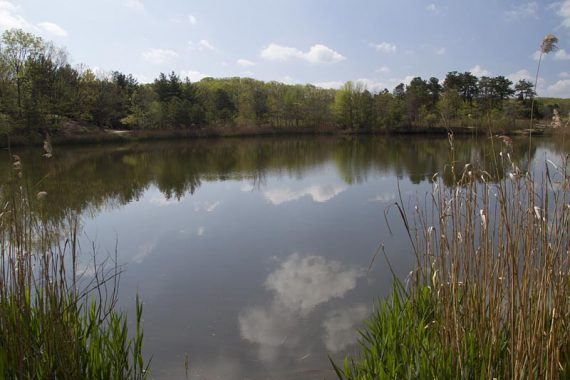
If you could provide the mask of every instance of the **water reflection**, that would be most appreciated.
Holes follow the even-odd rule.
[[[436,171],[449,183],[449,152],[447,138],[364,137],[360,138],[308,138],[207,140],[90,147],[57,148],[53,159],[45,160],[36,149],[19,151],[25,169],[21,184],[32,192],[47,191],[39,216],[57,225],[71,214],[81,213],[89,236],[96,241],[102,253],[113,252],[118,242],[119,264],[126,264],[121,283],[121,305],[131,306],[137,291],[145,301],[145,351],[153,357],[153,379],[184,379],[184,353],[189,353],[192,379],[294,379],[333,378],[327,355],[340,359],[355,341],[354,327],[367,315],[374,299],[385,294],[391,284],[391,273],[379,259],[365,277],[363,268],[367,268],[379,243],[384,243],[395,273],[405,275],[416,260],[409,254],[405,233],[397,220],[390,220],[391,232],[387,230],[384,209],[402,195],[405,206],[410,206],[432,189],[430,181]],[[492,161],[493,141],[485,137],[478,140],[456,139],[454,153],[458,169],[470,160],[483,169]],[[532,155],[539,159],[548,154],[570,151],[560,140],[533,139]],[[527,166],[528,140],[515,141],[509,154],[520,168]],[[3,185],[10,167],[7,154],[0,162],[0,192],[9,190]]]
[[[355,327],[360,325],[369,315],[370,311],[369,305],[363,304],[356,305],[331,312],[326,318],[323,323],[323,327],[325,331],[323,339],[326,349],[333,353],[340,352],[352,344],[356,343],[357,337]]]
[[[364,182],[369,176],[380,173],[391,176],[406,177],[414,184],[430,180],[435,172],[440,172],[447,183],[453,181],[446,164],[450,161],[449,146],[446,138],[365,137],[348,139],[322,138],[189,141],[174,143],[161,142],[120,146],[103,146],[84,148],[57,148],[53,159],[47,160],[35,149],[14,149],[21,157],[26,169],[24,173],[27,187],[47,191],[46,213],[52,218],[62,219],[66,210],[95,213],[111,208],[118,208],[130,202],[139,200],[152,185],[158,188],[164,197],[154,200],[156,205],[166,205],[192,194],[206,181],[223,181],[231,179],[245,181],[243,189],[264,188],[266,199],[276,205],[307,196],[316,202],[325,202],[343,192],[349,184]],[[478,140],[456,139],[454,150],[455,167],[462,168],[468,161],[485,170],[493,160],[490,153],[502,149],[501,143],[487,138]],[[301,178],[314,173],[327,163],[333,163],[340,183],[308,183],[301,187],[266,187],[266,176],[273,175]],[[526,139],[513,143],[511,157],[523,171],[526,167],[528,148]],[[534,139],[530,151],[533,157],[540,146],[553,151],[569,151],[560,141]],[[7,183],[10,165],[8,153],[4,152],[0,160],[0,183]]]
[[[294,190],[290,188],[278,188],[265,191],[264,195],[272,204],[276,205],[300,199],[305,196],[309,196],[314,202],[323,203],[330,200],[345,190],[348,187],[344,185],[335,185],[325,184],[323,185],[314,185],[304,188],[298,190]]]
[[[299,354],[304,334],[298,328],[301,319],[306,317],[315,310],[317,306],[326,303],[334,298],[343,298],[345,294],[356,287],[358,278],[364,276],[364,271],[354,267],[348,267],[337,261],[327,259],[321,256],[305,256],[295,253],[288,257],[277,269],[268,276],[264,284],[265,289],[273,292],[273,297],[268,306],[256,306],[245,308],[240,314],[238,319],[242,338],[259,346],[258,356],[260,361],[271,362],[280,359],[280,350],[287,350]],[[348,318],[342,318],[342,330],[335,329],[335,324],[339,323],[338,316],[344,312],[336,312],[323,323],[326,331],[325,344],[329,343],[333,348],[332,352],[338,352],[337,347],[343,347],[355,341],[357,335],[354,330],[350,333],[346,331]],[[363,319],[352,319],[351,328]],[[361,311],[357,317],[365,314]]]

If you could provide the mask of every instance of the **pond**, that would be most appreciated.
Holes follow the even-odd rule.
[[[46,191],[45,214],[55,223],[76,212],[82,215],[81,245],[88,258],[92,246],[100,260],[116,255],[122,270],[119,300],[121,307],[131,313],[137,292],[144,303],[145,354],[152,358],[151,373],[156,380],[185,378],[187,360],[190,379],[333,379],[329,358],[337,361],[358,349],[356,330],[370,313],[375,300],[389,293],[394,274],[404,279],[416,262],[400,216],[393,203],[400,202],[406,210],[423,201],[432,188],[432,178],[437,172],[447,184],[451,182],[449,141],[444,137],[361,137],[307,137],[191,140],[77,147],[56,147],[53,159],[44,159],[38,149],[15,149],[24,162],[24,184],[34,191]],[[537,171],[544,166],[545,159],[569,153],[570,147],[561,139],[534,138],[530,151],[527,139],[515,140],[509,154],[521,168],[527,169],[529,151]],[[486,169],[493,153],[505,148],[500,141],[483,138],[456,138],[453,153],[458,169],[470,162]],[[8,173],[9,157],[6,153],[0,163],[0,173]],[[387,255],[374,255],[382,245]]]

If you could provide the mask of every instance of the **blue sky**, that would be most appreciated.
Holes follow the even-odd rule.
[[[543,36],[551,32],[560,38],[559,51],[546,57],[543,63],[538,89],[540,95],[570,97],[570,1],[456,0],[273,0],[211,0],[193,1],[169,0],[0,0],[0,29],[19,27],[66,47],[73,64],[83,63],[101,72],[116,70],[132,74],[142,82],[152,81],[160,72],[174,71],[195,81],[205,77],[247,76],[263,80],[275,80],[290,83],[312,83],[326,87],[336,87],[348,80],[362,81],[371,90],[389,89],[416,76],[443,78],[448,71],[471,71],[477,75],[507,75],[511,80],[528,79],[533,81],[537,62],[534,55]]]

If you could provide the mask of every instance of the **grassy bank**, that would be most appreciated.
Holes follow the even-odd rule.
[[[396,281],[392,294],[378,303],[374,313],[361,332],[361,354],[334,365],[340,379],[414,378],[517,379],[536,378],[561,379],[570,377],[570,175],[568,157],[562,157],[559,163],[545,162],[545,174],[539,178],[521,171],[510,159],[511,142],[507,137],[496,145],[495,173],[482,171],[471,165],[456,169],[452,141],[450,153],[450,169],[455,175],[454,185],[446,186],[438,179],[434,180],[433,190],[412,215],[406,215],[400,202],[399,208],[417,258],[417,268],[404,283]],[[506,176],[498,175],[499,168],[505,168]]]
[[[186,129],[122,130],[101,129],[94,127],[84,128],[79,131],[71,130],[54,130],[50,136],[53,145],[70,145],[93,144],[187,139],[233,137],[301,136],[314,135],[419,135],[446,135],[450,131],[457,135],[463,135],[474,136],[487,134],[489,130],[483,128],[476,124],[467,124],[447,127],[441,126],[413,126],[379,129],[340,129],[334,126],[328,127],[323,126],[314,128],[306,127],[299,128],[293,127],[234,127],[230,126]],[[38,133],[30,134],[0,135],[0,147],[17,146],[41,146],[46,136]],[[530,131],[528,122],[521,122],[509,128],[498,126],[492,132],[504,135],[528,135]],[[570,134],[567,129],[554,130],[549,128],[535,127],[532,131],[533,135]]]
[[[25,165],[18,156],[13,156],[11,181],[0,186],[0,290],[0,379],[142,379],[147,377],[147,364],[142,356],[142,334],[141,326],[142,304],[137,301],[135,331],[128,331],[126,315],[118,311],[116,293],[118,285],[119,268],[115,265],[108,266],[93,254],[92,262],[86,266],[79,256],[77,236],[79,230],[77,217],[71,215],[63,222],[55,224],[47,221],[43,214],[45,193],[39,188],[28,188],[21,179]]]

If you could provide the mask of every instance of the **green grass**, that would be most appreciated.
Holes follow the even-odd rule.
[[[399,209],[417,258],[417,268],[410,276],[407,289],[397,279],[391,295],[377,304],[375,311],[360,334],[361,353],[333,366],[341,379],[564,379],[570,376],[570,156],[560,157],[560,163],[545,162],[544,175],[536,180],[530,173],[523,172],[510,159],[511,141],[503,136],[501,151],[495,157],[495,168],[506,168],[507,173],[487,173],[469,164],[457,175],[453,185],[447,186],[440,180],[436,180],[428,202],[410,215],[405,213],[400,199]],[[455,174],[453,141],[451,138],[450,169]]]
[[[141,326],[142,304],[137,297],[135,323],[135,332],[127,329],[127,316],[116,308],[119,270],[116,265],[109,267],[104,264],[97,264],[94,256],[89,271],[78,269],[77,216],[70,215],[67,223],[53,225],[42,217],[42,193],[36,194],[37,189],[27,189],[21,180],[22,163],[15,156],[10,182],[0,186],[0,305],[0,378],[13,379],[145,379],[148,375],[148,362],[144,360],[142,353],[143,334]]]

